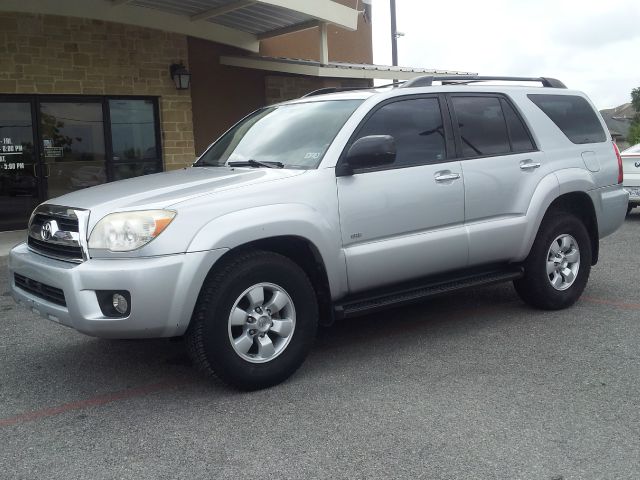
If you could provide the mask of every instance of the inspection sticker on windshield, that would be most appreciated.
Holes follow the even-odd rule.
[[[307,152],[304,157],[304,159],[317,159],[320,157],[321,153],[319,152]]]

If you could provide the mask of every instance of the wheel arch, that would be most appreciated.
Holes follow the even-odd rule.
[[[320,313],[320,324],[327,325],[333,323],[333,313],[330,283],[325,264],[318,248],[313,242],[306,238],[294,235],[281,235],[279,236],[262,238],[251,241],[233,248],[224,255],[221,260],[228,255],[233,255],[238,252],[249,250],[259,250],[277,253],[288,258],[302,268],[309,278],[316,291]]]
[[[566,213],[575,215],[583,222],[590,238],[592,255],[591,264],[596,265],[599,258],[599,240],[598,223],[594,205],[592,199],[586,192],[580,191],[565,193],[556,198],[550,205],[547,210],[545,216],[558,213]]]
[[[310,240],[304,237],[296,235],[280,235],[255,239],[231,248],[211,267],[207,276],[211,275],[230,258],[248,251],[263,251],[277,253],[291,260],[303,270],[310,280],[316,292],[320,311],[320,323],[327,326],[333,322],[332,298],[329,277],[325,263],[318,247]]]
[[[346,266],[341,245],[339,224],[328,216],[304,204],[289,203],[254,207],[229,213],[213,219],[201,228],[188,247],[188,251],[200,251],[224,248],[233,251],[240,248],[262,247],[274,251],[280,250],[283,255],[300,260],[295,251],[295,246],[303,245],[306,250],[323,269],[327,278],[331,293],[330,298],[338,298],[347,292]]]

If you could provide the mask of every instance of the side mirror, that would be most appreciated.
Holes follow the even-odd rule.
[[[345,176],[353,174],[354,169],[369,168],[386,165],[394,163],[396,156],[396,150],[395,141],[393,137],[389,135],[373,135],[359,138],[349,149],[346,155],[336,170],[336,176]]]

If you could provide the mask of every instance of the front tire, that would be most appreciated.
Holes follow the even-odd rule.
[[[207,277],[199,298],[186,336],[188,352],[197,368],[205,373],[241,390],[253,390],[270,387],[284,381],[300,367],[311,348],[316,334],[318,319],[318,307],[315,292],[309,279],[303,270],[287,257],[272,252],[252,251],[230,256]]]
[[[524,277],[513,282],[518,294],[526,303],[537,308],[548,310],[556,310],[566,308],[574,304],[582,294],[587,283],[590,272],[592,255],[590,239],[584,224],[576,216],[566,213],[554,213],[544,218],[529,255],[524,263]]]

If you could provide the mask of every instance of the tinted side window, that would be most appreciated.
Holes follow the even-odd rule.
[[[373,135],[390,135],[394,137],[397,151],[395,166],[417,165],[442,161],[446,158],[445,138],[441,113],[438,100],[434,98],[419,98],[421,99],[402,100],[382,106],[368,119],[359,133],[357,138]]]
[[[556,124],[569,139],[572,143],[579,144],[602,142],[606,141],[606,135],[593,109],[585,99],[579,96],[571,95],[536,94],[529,94],[528,97],[534,103]]]
[[[516,113],[511,105],[506,100],[501,100],[501,102],[507,125],[511,142],[512,152],[521,152],[534,150],[534,146],[530,137],[522,121]]]
[[[452,98],[453,105],[458,122],[462,146],[462,157],[469,157],[502,154],[511,152],[506,124],[499,99],[494,97],[462,97],[456,96]]]

